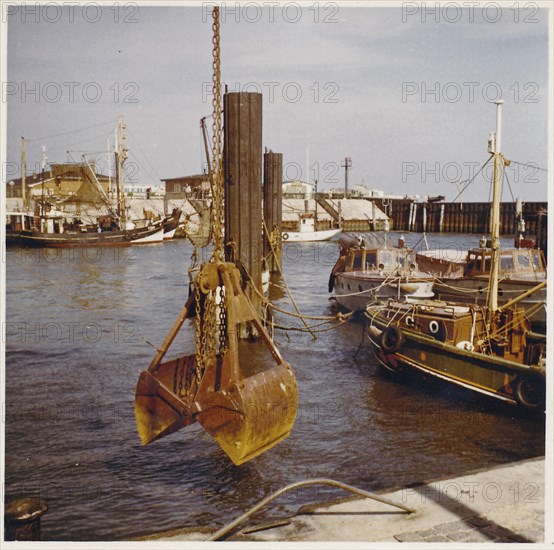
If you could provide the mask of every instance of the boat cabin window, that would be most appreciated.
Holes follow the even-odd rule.
[[[519,252],[517,258],[518,264],[522,270],[543,270],[541,263],[539,255],[536,250],[530,250],[526,252]]]
[[[369,269],[375,269],[377,265],[377,256],[375,252],[367,252],[366,255],[366,268]]]
[[[531,263],[529,259],[526,255],[520,253],[519,255],[518,253],[518,263],[520,267],[524,269],[528,269],[531,267]]]
[[[467,260],[466,265],[466,270],[468,274],[471,273],[475,271],[477,267],[477,259],[475,255],[470,253]],[[480,271],[480,267],[479,270],[477,271]]]
[[[362,251],[359,251],[353,255],[353,262],[351,268],[354,269],[362,269],[363,265]]]
[[[500,270],[503,271],[512,271],[514,267],[514,264],[512,255],[511,254],[509,255],[501,255],[500,262]]]
[[[490,255],[485,256],[481,254],[476,255],[470,254],[467,265],[467,272],[475,274],[483,274],[490,273],[491,263],[491,259]]]
[[[481,265],[481,271],[482,273],[489,274],[491,271],[491,257],[489,256],[485,256],[487,257],[482,258],[482,262],[484,259],[484,269]]]

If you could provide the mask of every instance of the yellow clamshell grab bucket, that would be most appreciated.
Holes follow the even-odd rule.
[[[190,297],[147,370],[140,374],[135,397],[135,413],[138,430],[144,445],[198,421],[217,442],[234,463],[239,465],[257,456],[275,445],[290,434],[295,419],[298,403],[297,384],[290,365],[284,360],[260,321],[255,311],[242,289],[242,276],[233,263],[216,262],[205,264],[196,278],[197,293]],[[239,362],[237,329],[239,324],[251,322],[273,357],[275,365],[252,376],[244,377]],[[218,321],[215,328],[197,318],[197,353],[162,363],[162,359],[187,317],[192,316],[195,310],[197,316],[211,316]],[[205,342],[219,340],[219,348],[216,353],[206,353]]]

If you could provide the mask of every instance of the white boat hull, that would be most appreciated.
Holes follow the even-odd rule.
[[[368,305],[378,300],[382,300],[404,298],[408,300],[416,300],[433,297],[433,280],[426,278],[420,278],[416,276],[402,277],[400,281],[392,276],[373,274],[361,271],[337,273],[334,284],[335,298],[342,307],[351,311],[358,311],[365,310]]]
[[[174,236],[177,228],[175,228],[163,234],[163,240],[169,240],[173,239]]]
[[[326,241],[330,240],[341,232],[341,229],[329,229],[331,230],[311,231],[306,231],[298,232],[286,231],[282,233],[282,242],[309,242]]]
[[[163,228],[158,229],[160,230],[151,235],[131,241],[132,244],[147,244],[152,243],[163,242],[164,238],[164,232]]]

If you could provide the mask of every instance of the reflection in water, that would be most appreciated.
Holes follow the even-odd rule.
[[[366,344],[354,358],[362,336],[363,322],[358,320],[320,335],[315,343],[308,333],[276,331],[276,340],[282,355],[292,364],[299,386],[299,412],[291,435],[273,449],[241,467],[235,467],[214,442],[197,424],[145,447],[140,444],[134,420],[134,392],[139,373],[148,365],[155,351],[149,343],[159,346],[187,297],[190,246],[184,241],[104,252],[97,259],[64,251],[52,262],[34,254],[10,249],[7,254],[6,439],[6,498],[39,494],[48,500],[50,510],[43,518],[43,538],[50,540],[96,540],[125,539],[137,534],[200,524],[221,525],[282,485],[313,477],[329,477],[372,491],[544,454],[544,424],[524,418],[512,418],[513,412],[469,400],[453,399],[442,393],[431,394],[383,376]],[[327,278],[339,252],[336,244],[286,244],[283,255],[285,275],[303,314],[330,315],[337,311],[327,292]],[[268,514],[288,513],[304,503],[344,495],[341,491],[323,486],[296,490],[278,500]],[[188,321],[168,354],[168,358],[194,351],[193,321]],[[259,368],[259,358],[268,354],[260,343],[241,345],[245,368]],[[271,286],[271,296],[283,309],[293,310],[282,288]],[[276,324],[300,326],[298,321],[276,313]],[[449,237],[443,241],[476,244],[474,237]],[[420,236],[409,235],[414,244]]]

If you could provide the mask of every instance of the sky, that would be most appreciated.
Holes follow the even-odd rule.
[[[487,139],[495,127],[495,99],[504,99],[502,152],[510,161],[502,200],[520,197],[528,201],[547,199],[549,77],[548,36],[549,11],[535,3],[490,3],[463,10],[461,2],[433,9],[435,2],[427,2],[427,10],[412,1],[390,7],[321,2],[272,5],[262,1],[245,3],[237,9],[234,1],[222,4],[221,41],[222,79],[230,91],[256,91],[264,93],[263,145],[284,155],[284,179],[318,180],[319,189],[344,186],[344,157],[351,157],[350,185],[361,183],[389,194],[455,197],[488,158]],[[78,161],[83,153],[105,167],[118,115],[125,116],[130,154],[126,180],[139,184],[158,184],[160,179],[200,173],[204,154],[199,124],[200,118],[211,114],[211,18],[209,5],[148,6],[139,2],[120,3],[117,8],[89,3],[71,8],[52,1],[46,6],[9,6],[7,18],[7,78],[2,91],[6,107],[7,180],[20,176],[20,137],[25,136],[28,168],[39,167],[42,145],[50,162]],[[477,176],[460,197],[465,201],[488,201],[490,173],[487,167],[485,177]]]

